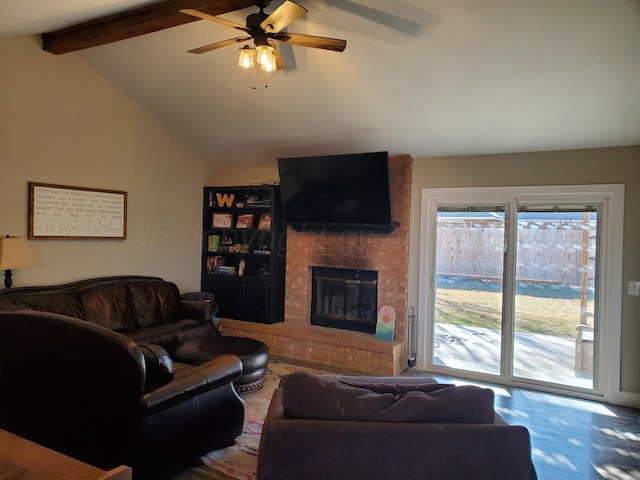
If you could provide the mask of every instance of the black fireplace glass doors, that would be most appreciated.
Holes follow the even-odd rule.
[[[377,297],[377,271],[316,267],[312,267],[312,291],[311,324],[316,325],[374,334],[376,329]]]

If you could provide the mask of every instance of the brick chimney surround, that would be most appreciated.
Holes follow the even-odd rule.
[[[284,322],[269,325],[221,318],[223,335],[235,335],[258,339],[269,345],[272,356],[291,359],[361,374],[378,375],[397,375],[407,366],[406,345],[407,290],[409,239],[409,208],[412,158],[408,155],[390,156],[389,163],[393,220],[400,224],[391,234],[304,232],[298,232],[289,227],[287,233],[285,304]],[[378,308],[388,304],[395,309],[397,316],[393,341],[378,340],[371,334],[310,325],[311,287],[311,270],[312,266],[374,270],[378,271]]]

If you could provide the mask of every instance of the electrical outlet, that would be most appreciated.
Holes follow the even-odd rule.
[[[633,296],[640,296],[640,281],[629,281],[628,284],[628,295]]]

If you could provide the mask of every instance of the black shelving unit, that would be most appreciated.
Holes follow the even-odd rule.
[[[218,316],[228,318],[263,323],[276,323],[284,320],[286,230],[279,186],[263,185],[264,186],[204,187],[203,220],[203,244],[201,282],[201,290],[215,294],[219,307]]]

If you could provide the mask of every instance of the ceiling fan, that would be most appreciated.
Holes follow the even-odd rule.
[[[240,56],[239,65],[247,68],[252,68],[254,58],[264,71],[284,70],[287,66],[280,51],[277,46],[276,41],[297,46],[308,47],[342,52],[346,47],[346,40],[292,33],[281,31],[295,20],[308,12],[305,8],[291,1],[287,0],[269,15],[263,11],[270,4],[271,0],[256,0],[256,5],[261,12],[248,15],[246,19],[246,26],[228,20],[191,9],[181,9],[182,13],[224,25],[244,32],[249,35],[241,36],[217,42],[190,50],[189,53],[200,54],[234,44],[254,40],[255,50],[247,45],[240,49]]]

